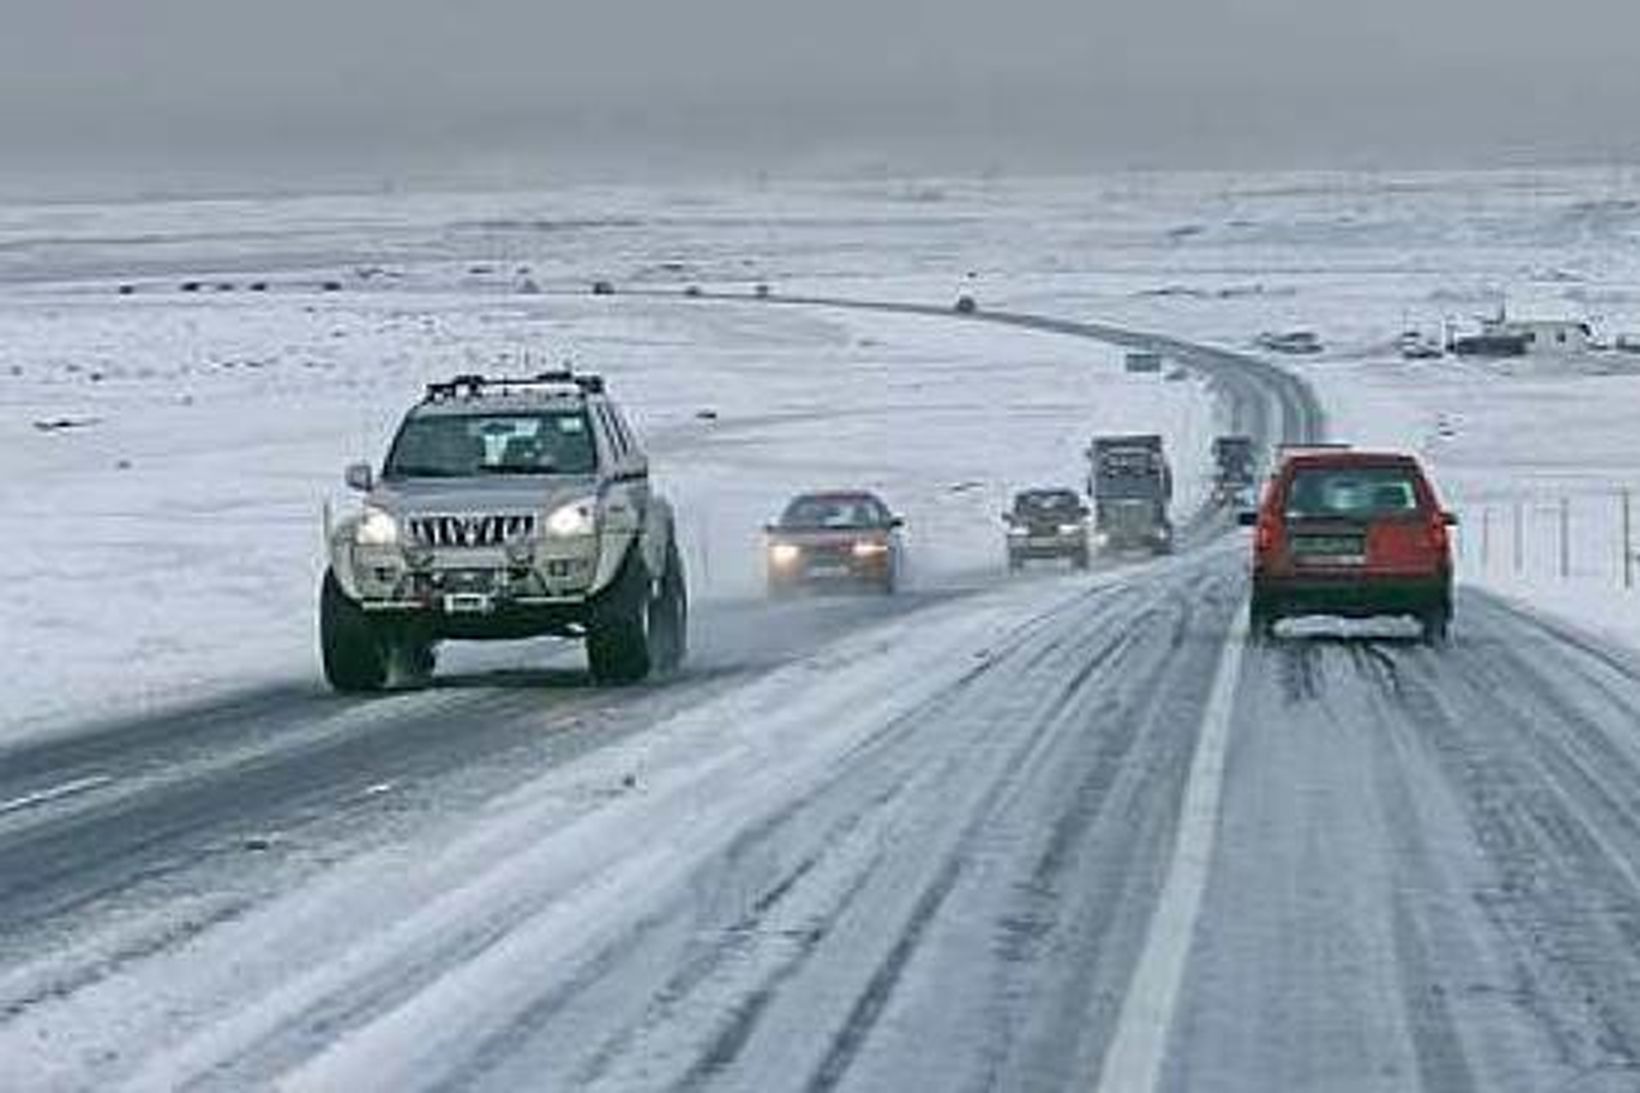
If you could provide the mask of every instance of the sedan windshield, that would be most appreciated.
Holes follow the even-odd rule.
[[[827,497],[808,496],[795,499],[787,508],[780,522],[783,527],[801,529],[862,528],[884,526],[887,522],[887,514],[882,505],[873,498],[865,496],[849,496]]]
[[[387,479],[468,477],[487,474],[545,475],[590,473],[595,467],[595,452],[585,413],[580,410],[489,415],[442,415],[411,418],[405,423],[393,445],[383,473]]]

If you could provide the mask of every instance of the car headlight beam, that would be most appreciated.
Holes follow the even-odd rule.
[[[769,559],[775,566],[788,566],[796,564],[801,559],[801,550],[797,545],[789,543],[773,543],[769,548]]]

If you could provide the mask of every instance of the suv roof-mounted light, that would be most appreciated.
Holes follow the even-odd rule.
[[[488,392],[503,394],[512,392],[549,391],[557,387],[560,394],[567,394],[566,388],[571,388],[583,395],[602,395],[605,391],[604,379],[599,375],[577,374],[568,369],[541,372],[529,377],[488,377],[477,374],[460,374],[447,381],[428,383],[424,401],[431,403],[449,401],[459,398],[476,398]]]

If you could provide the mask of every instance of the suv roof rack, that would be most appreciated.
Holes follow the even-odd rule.
[[[1346,442],[1284,442],[1277,445],[1277,451],[1284,455],[1290,455],[1303,454],[1307,452],[1330,452],[1350,450],[1352,445]]]
[[[528,377],[489,377],[474,373],[459,374],[446,381],[427,383],[424,402],[433,403],[449,401],[459,398],[478,398],[489,392],[504,394],[511,391],[525,391],[567,387],[573,387],[584,395],[602,395],[606,389],[602,375],[578,374],[567,368],[540,372]]]

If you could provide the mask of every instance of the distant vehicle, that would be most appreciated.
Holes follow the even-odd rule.
[[[1158,555],[1172,550],[1173,532],[1168,512],[1172,496],[1172,475],[1164,453],[1162,437],[1154,433],[1096,437],[1087,452],[1090,465],[1088,493],[1094,498],[1096,546],[1105,551],[1146,550]]]
[[[608,296],[615,294],[615,287],[611,281],[600,279],[593,282],[591,291],[594,296]]]
[[[560,370],[520,379],[464,375],[428,386],[424,400],[407,411],[377,479],[367,463],[347,468],[347,484],[367,495],[359,511],[339,521],[325,520],[329,562],[320,590],[320,642],[325,678],[339,692],[374,691],[400,678],[424,679],[432,672],[436,643],[448,639],[512,639],[544,635],[584,637],[591,674],[598,683],[631,683],[680,663],[687,643],[687,591],[672,509],[649,482],[647,457],[598,377]]]
[[[767,581],[770,594],[778,596],[803,587],[866,587],[889,595],[896,591],[903,562],[902,519],[892,513],[880,498],[868,491],[848,490],[800,494],[789,502],[779,520],[767,526]]]
[[[698,297],[702,295],[702,290],[700,286],[695,284],[690,284],[684,288],[684,295],[691,297]]]
[[[953,309],[959,314],[972,314],[978,311],[978,307],[977,302],[973,296],[968,294],[963,294],[958,296]]]
[[[1006,529],[1007,562],[1010,572],[1018,572],[1028,560],[1068,560],[1078,569],[1088,569],[1090,564],[1089,511],[1081,496],[1074,489],[1056,487],[1028,489],[1015,494],[1011,508],[1002,514]]]
[[[1124,360],[1125,371],[1138,374],[1160,373],[1163,365],[1163,358],[1160,353],[1152,351],[1131,351],[1126,354]]]
[[[1256,343],[1259,347],[1270,351],[1293,355],[1313,355],[1323,351],[1322,342],[1314,332],[1303,330],[1287,332],[1267,332],[1258,336]]]
[[[1241,524],[1256,527],[1252,569],[1251,632],[1257,641],[1273,637],[1276,623],[1285,617],[1323,615],[1353,618],[1401,614],[1419,620],[1424,642],[1437,645],[1447,639],[1452,613],[1452,562],[1449,530],[1456,518],[1442,509],[1431,485],[1415,458],[1405,454],[1316,449],[1288,455],[1275,475],[1259,510],[1241,513]]]
[[[754,286],[754,294],[757,299],[766,299],[770,297],[771,293],[771,287],[766,283],[759,283]]]
[[[1215,464],[1213,498],[1217,504],[1244,506],[1250,502],[1255,480],[1255,452],[1252,438],[1244,435],[1228,435],[1214,438],[1213,455]]]
[[[1445,353],[1439,340],[1417,330],[1408,330],[1401,335],[1397,343],[1401,356],[1408,360],[1424,360],[1441,358]]]
[[[1640,354],[1640,335],[1630,334],[1620,334],[1613,340],[1613,348],[1617,351],[1630,354]]]

